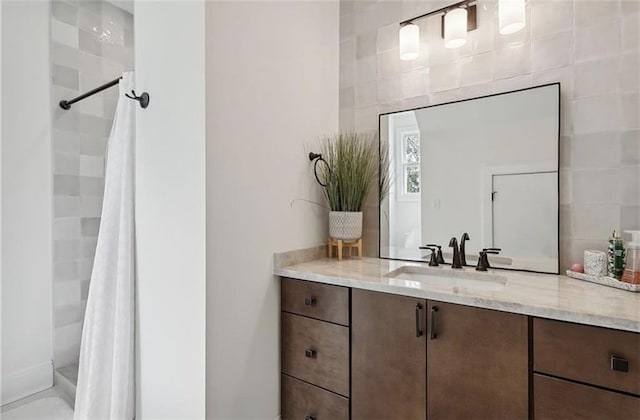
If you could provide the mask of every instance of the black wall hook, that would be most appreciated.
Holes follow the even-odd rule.
[[[143,92],[141,96],[137,96],[134,90],[131,91],[131,92],[133,96],[129,95],[130,94],[125,93],[125,96],[131,99],[136,100],[140,103],[141,108],[145,109],[147,108],[149,104],[150,98],[149,94],[147,92]]]

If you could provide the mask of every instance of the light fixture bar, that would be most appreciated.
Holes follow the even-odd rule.
[[[403,26],[412,23],[417,20],[427,17],[442,13],[446,13],[448,11],[452,9],[457,8],[477,2],[477,0],[464,0],[459,2],[424,14],[406,20],[399,23],[400,26]],[[474,26],[473,24],[474,29],[478,26],[474,20]],[[476,5],[474,5],[472,6],[475,12]],[[476,15],[474,12],[473,16],[475,17]],[[471,13],[468,14],[471,15]]]

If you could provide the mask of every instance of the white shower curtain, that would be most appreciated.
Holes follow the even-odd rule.
[[[119,99],[108,145],[103,208],[82,336],[74,420],[130,419],[134,417],[135,396],[134,373],[134,327],[135,318],[134,295],[135,286],[134,231],[134,146],[135,108],[138,102],[124,96],[134,88],[133,72],[124,73],[119,85]]]

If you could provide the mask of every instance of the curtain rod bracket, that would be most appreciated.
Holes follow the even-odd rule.
[[[145,109],[147,108],[149,104],[150,98],[149,94],[147,92],[143,92],[141,96],[137,96],[137,95],[133,89],[131,92],[132,95],[125,93],[125,96],[131,99],[136,100],[140,103],[141,108]]]

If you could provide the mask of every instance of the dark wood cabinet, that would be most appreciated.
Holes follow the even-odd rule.
[[[426,316],[426,300],[356,289],[352,289],[352,321],[351,325],[352,341],[352,391],[351,398],[353,419],[380,419],[426,419],[426,342],[425,338]]]
[[[640,420],[640,334],[533,317],[456,304],[438,302],[393,294],[291,279],[282,279],[281,346],[282,383],[281,402],[283,419],[341,420],[350,418],[363,420],[522,419],[526,418],[567,420],[590,419]]]
[[[534,374],[534,419],[539,420],[636,420],[640,419],[640,398],[624,394],[547,376]]]
[[[526,316],[458,305],[428,301],[429,328],[427,346],[427,418],[431,420],[443,419],[526,419],[528,415],[528,321]]]
[[[349,325],[349,288],[291,279],[282,279],[281,296],[281,311],[292,313],[347,326]]]
[[[633,394],[640,395],[640,334],[537,318],[533,320],[534,340],[534,371]]]
[[[287,375],[282,375],[282,388],[281,403],[282,419],[302,420],[306,419],[323,420],[349,420],[349,400],[346,398],[302,381]]]
[[[350,353],[349,304],[350,292],[348,288],[290,279],[282,279],[281,288],[281,364],[282,370],[281,381],[281,416],[283,420],[345,420],[349,418],[350,364]]]
[[[534,417],[538,419],[578,420],[585,419],[640,420],[640,334],[546,319],[534,318],[533,323],[533,395]]]
[[[282,372],[344,396],[349,396],[349,329],[346,327],[287,313],[282,313],[281,317],[282,339]]]

